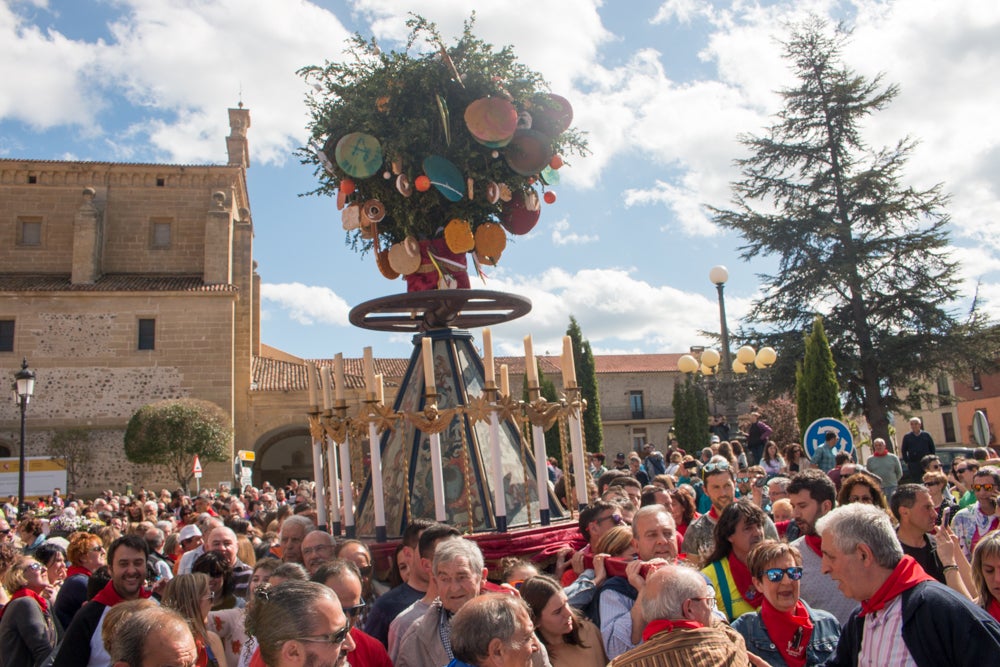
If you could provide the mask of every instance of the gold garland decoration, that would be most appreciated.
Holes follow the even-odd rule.
[[[468,521],[468,534],[473,534],[475,530],[472,490],[471,462],[469,452],[465,425],[463,424],[461,428],[462,452],[462,462],[464,470],[465,495]]]

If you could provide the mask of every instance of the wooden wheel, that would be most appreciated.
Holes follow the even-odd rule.
[[[488,290],[452,289],[411,292],[374,299],[358,305],[351,310],[349,316],[350,322],[356,326],[371,330],[397,332],[421,332],[449,327],[462,328],[473,328],[493,325],[521,317],[531,311],[531,300],[521,296]]]

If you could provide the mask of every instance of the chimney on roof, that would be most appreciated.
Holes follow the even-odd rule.
[[[241,101],[239,107],[228,109],[231,132],[227,138],[228,166],[250,167],[247,135],[247,130],[250,126],[250,119],[249,110],[243,108]]]
[[[93,284],[100,277],[102,270],[103,228],[104,224],[103,203],[97,200],[97,190],[93,187],[86,187],[82,193],[82,201],[74,217],[73,234],[73,249],[71,279],[71,284]]]

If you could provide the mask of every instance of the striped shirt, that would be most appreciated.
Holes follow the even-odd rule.
[[[902,637],[902,595],[898,595],[880,611],[865,615],[861,647],[858,659],[858,667],[916,667],[916,663],[910,654]]]

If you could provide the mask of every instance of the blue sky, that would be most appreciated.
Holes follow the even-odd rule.
[[[263,283],[263,342],[303,357],[359,356],[367,344],[380,356],[408,356],[410,338],[351,327],[346,314],[356,304],[405,289],[380,277],[370,256],[362,259],[345,247],[339,212],[330,199],[299,196],[314,186],[311,169],[298,164],[292,153],[306,138],[305,84],[293,73],[301,66],[337,59],[350,32],[376,36],[384,48],[401,48],[407,11],[416,8],[451,39],[474,8],[478,35],[497,45],[512,44],[523,62],[546,75],[552,90],[573,102],[576,127],[588,133],[593,155],[562,171],[555,205],[543,205],[541,221],[531,234],[514,239],[484,288],[523,294],[535,304],[530,316],[493,328],[496,354],[522,354],[521,337],[531,332],[537,353],[559,353],[559,339],[573,314],[597,353],[682,352],[705,341],[698,331],[718,329],[718,310],[707,272],[715,263],[728,266],[727,309],[734,328],[758,292],[757,273],[771,270],[773,262],[745,264],[738,257],[739,238],[712,225],[703,205],[727,205],[740,132],[761,132],[780,105],[774,91],[792,82],[778,44],[786,24],[811,11],[855,26],[844,59],[858,71],[902,86],[895,104],[864,127],[869,144],[882,147],[910,134],[921,141],[908,169],[907,182],[919,188],[942,182],[951,194],[952,238],[968,297],[978,284],[988,312],[1000,317],[1000,204],[996,193],[1000,177],[1000,85],[1000,3],[990,0],[711,2],[696,0],[570,0],[493,2],[365,0],[2,0],[0,18],[0,157],[19,158],[184,163],[225,163],[226,109],[241,99],[251,112],[249,186],[255,233],[255,253]]]

